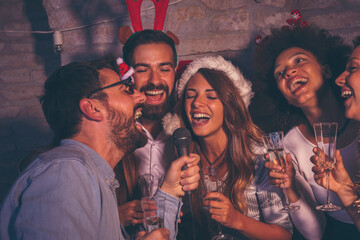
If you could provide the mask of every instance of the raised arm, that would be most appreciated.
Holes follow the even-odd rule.
[[[345,207],[346,210],[350,216],[353,220],[358,230],[360,231],[360,199],[355,187],[348,174],[343,164],[342,158],[339,150],[337,150],[335,154],[336,161],[335,166],[332,170],[329,175],[330,179],[330,190],[336,193],[339,198]],[[314,154],[311,158],[312,163],[315,165],[312,169],[314,173],[314,178],[317,183],[325,188],[326,188],[326,174],[324,170],[320,165],[318,160],[318,156],[319,150],[315,146],[314,150]]]
[[[180,217],[180,212],[182,204],[180,200],[180,196],[184,196],[186,191],[191,191],[197,188],[199,179],[200,179],[198,161],[199,163],[200,157],[196,154],[190,154],[190,156],[184,156],[172,162],[171,166],[166,174],[164,181],[159,191],[157,191],[156,195],[165,196],[166,200],[165,209],[164,224],[165,228],[170,229],[170,239],[176,239],[178,228],[178,224]],[[182,167],[187,163],[188,170],[182,170]]]
[[[301,174],[300,174],[289,153],[287,153],[286,156],[287,166],[286,173],[279,173],[279,166],[267,161],[265,165],[269,170],[269,182],[275,186],[280,188],[280,184],[284,181],[286,190],[288,194],[289,200],[291,203],[300,207],[298,210],[290,213],[291,219],[294,225],[301,234],[307,239],[321,239],[325,229],[325,218],[324,214],[315,210],[316,201],[314,195],[310,186]]]

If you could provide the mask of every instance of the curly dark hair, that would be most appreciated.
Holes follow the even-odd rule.
[[[345,69],[346,60],[350,52],[350,47],[344,44],[342,39],[338,36],[330,35],[328,31],[311,25],[305,27],[272,29],[271,35],[266,36],[256,51],[254,58],[254,64],[255,78],[254,84],[258,93],[263,93],[256,95],[261,95],[265,94],[269,97],[273,104],[270,110],[276,119],[275,122],[280,125],[276,127],[287,131],[303,122],[307,121],[303,113],[300,109],[289,104],[278,88],[274,76],[274,64],[280,53],[287,49],[294,47],[299,47],[312,53],[321,65],[328,65],[332,73],[332,77],[328,80],[334,94],[339,101],[341,101],[340,92],[334,81],[337,76]]]
[[[354,48],[355,48],[360,45],[360,36],[358,36],[353,40],[353,44]]]

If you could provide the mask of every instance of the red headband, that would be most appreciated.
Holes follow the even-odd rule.
[[[130,18],[134,32],[142,31],[143,29],[142,23],[140,15],[140,11],[141,5],[143,0],[125,0],[128,8]],[[155,6],[154,30],[162,31],[164,26],[165,19],[169,2],[169,0],[152,0]],[[120,42],[124,44],[127,40],[133,33],[129,26],[124,26],[119,29],[119,36]],[[165,32],[169,37],[173,39],[176,45],[179,45],[179,40],[176,35],[169,31]]]

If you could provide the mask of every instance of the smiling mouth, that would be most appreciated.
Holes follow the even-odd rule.
[[[353,96],[353,94],[351,90],[343,90],[341,93],[341,97],[345,98],[346,99],[347,99]]]
[[[294,80],[291,83],[289,88],[290,88],[291,93],[293,93],[298,89],[304,85],[308,82],[308,79],[304,78],[298,78]]]
[[[150,95],[148,96],[154,96],[163,94],[164,90],[150,90],[152,91],[148,90],[150,91],[145,91],[146,96]]]
[[[138,109],[137,109],[134,115],[135,120],[139,119],[141,117],[142,113],[142,109],[140,108]]]
[[[192,116],[193,123],[194,122],[199,124],[200,123],[206,123],[211,117],[210,115],[203,113],[193,113]]]
[[[165,90],[146,90],[148,91],[144,91],[144,92],[146,96],[148,101],[149,100],[151,102],[155,102],[160,101],[163,95],[164,91]]]

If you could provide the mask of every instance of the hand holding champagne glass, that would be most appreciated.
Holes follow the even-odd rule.
[[[326,211],[333,211],[340,210],[341,207],[332,204],[330,198],[330,189],[329,191],[330,183],[330,177],[329,175],[335,164],[335,160],[334,156],[336,148],[336,141],[338,124],[334,122],[329,123],[323,122],[325,123],[317,123],[313,124],[315,137],[319,153],[318,154],[318,162],[324,170],[326,174],[327,182],[327,199],[326,204],[322,205],[316,207],[317,210]]]
[[[211,167],[202,168],[200,171],[201,181],[200,179],[204,192],[205,190],[203,197],[205,197],[206,193],[209,192],[222,192],[222,182],[218,175],[218,169],[219,168],[210,166]],[[218,229],[218,233],[210,239],[213,240],[232,240],[233,238],[231,235],[222,233],[222,231],[221,224],[217,222],[216,225]],[[209,225],[211,221],[211,219],[209,211],[209,207],[202,205],[204,206],[202,206],[205,211],[206,216],[210,219]],[[216,202],[216,199],[205,199],[205,198],[202,200],[215,200]]]
[[[162,228],[164,227],[164,219],[165,201],[165,197],[155,196],[147,196],[149,197],[144,197],[141,199],[141,203],[144,214],[145,219],[145,223],[147,232],[151,232],[155,229]]]
[[[267,149],[270,161],[277,165],[281,166],[281,171],[282,173],[286,173],[287,166],[286,161],[286,155],[284,149],[283,143],[283,139],[284,135],[282,131],[277,131],[279,132],[268,133],[270,134],[263,135],[262,139],[264,144]],[[297,210],[301,207],[291,204],[289,201],[287,193],[285,186],[284,179],[282,183],[282,184],[284,196],[285,198],[285,206],[280,210],[283,212],[292,212]]]

